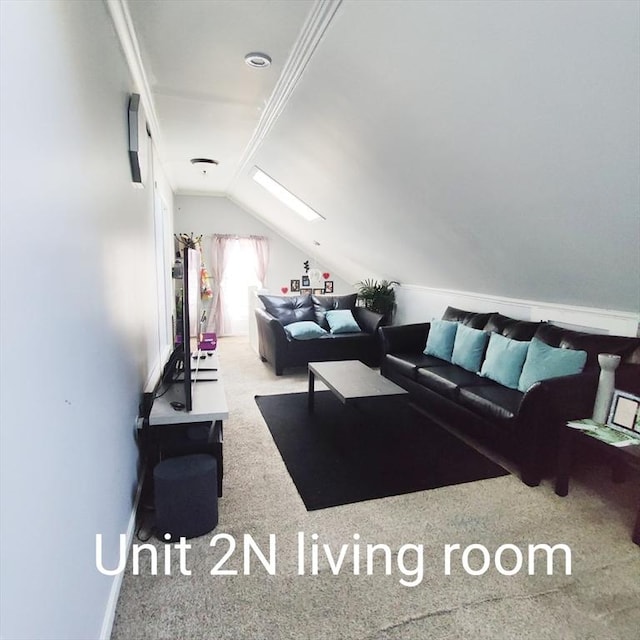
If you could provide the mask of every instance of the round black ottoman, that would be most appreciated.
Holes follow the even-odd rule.
[[[154,467],[154,489],[156,520],[156,532],[159,539],[165,541],[196,537],[207,533],[216,527],[218,522],[217,485],[217,463],[213,455],[197,454],[164,459]]]

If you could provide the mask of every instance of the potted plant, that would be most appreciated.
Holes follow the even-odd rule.
[[[383,324],[390,324],[395,308],[395,293],[394,286],[400,284],[396,281],[383,280],[379,282],[372,279],[367,279],[356,283],[358,290],[358,299],[364,307],[379,314],[383,315]]]

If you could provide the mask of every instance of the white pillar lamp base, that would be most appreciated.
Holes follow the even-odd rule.
[[[621,358],[619,355],[607,354],[598,354],[598,362],[601,369],[592,419],[597,423],[606,424],[615,388],[615,371],[620,363]]]

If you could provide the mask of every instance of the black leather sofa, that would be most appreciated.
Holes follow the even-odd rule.
[[[498,333],[514,340],[527,341],[535,337],[551,346],[587,351],[587,361],[582,373],[538,381],[525,392],[503,386],[494,381],[435,357],[423,354],[431,323],[380,327],[382,354],[380,367],[382,374],[409,391],[411,399],[430,416],[493,446],[518,464],[523,482],[530,486],[537,486],[546,472],[552,470],[556,459],[558,428],[568,420],[591,417],[600,373],[597,361],[598,353],[621,354],[621,364],[616,372],[616,387],[640,395],[640,339],[636,338],[585,333],[561,328],[548,323],[519,321],[497,313],[475,313],[448,307],[442,319],[459,322],[472,328]]]
[[[285,368],[301,366],[314,361],[347,360],[359,360],[370,366],[378,366],[380,354],[379,341],[377,332],[382,319],[381,315],[356,305],[357,294],[339,296],[325,295],[280,296],[266,295],[258,295],[266,309],[255,309],[259,342],[259,354],[262,360],[271,364],[274,368],[276,375],[282,375]],[[313,339],[300,340],[292,338],[285,330],[285,326],[294,322],[307,321],[315,322],[323,328],[328,329],[325,315],[328,310],[347,309],[351,310],[356,321],[360,328],[361,332],[335,334],[329,333]]]

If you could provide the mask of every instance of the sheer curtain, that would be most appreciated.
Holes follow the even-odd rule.
[[[251,244],[254,255],[254,267],[256,276],[259,283],[259,287],[263,288],[266,282],[266,276],[269,260],[269,245],[267,237],[257,236],[250,236],[248,240]]]
[[[221,285],[228,265],[229,255],[228,249],[231,238],[227,236],[214,235],[212,239],[212,250],[211,255],[212,275],[214,279],[215,287],[212,308],[212,320],[214,329],[218,335],[224,335],[225,331],[224,320],[224,315],[222,311],[224,295]]]
[[[248,330],[248,288],[252,286],[261,288],[265,283],[269,257],[269,246],[267,238],[259,236],[242,237],[226,235],[214,235],[212,242],[212,271],[215,283],[212,320],[214,329],[218,335],[246,334]]]

